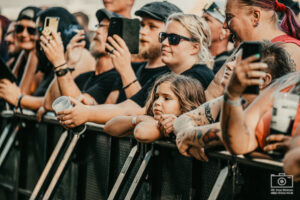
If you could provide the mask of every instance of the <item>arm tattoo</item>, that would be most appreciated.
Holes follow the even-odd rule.
[[[203,137],[203,141],[205,145],[211,142],[216,140],[217,142],[219,139],[217,135],[217,133],[221,130],[217,129],[210,129],[206,132],[205,133]]]
[[[205,105],[205,115],[210,124],[215,123],[214,119],[213,119],[209,105],[209,103],[208,103],[206,104]]]

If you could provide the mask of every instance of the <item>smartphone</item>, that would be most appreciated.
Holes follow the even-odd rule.
[[[261,43],[257,41],[249,42],[248,40],[247,42],[243,42],[240,46],[241,49],[243,50],[242,55],[242,59],[244,59],[248,57],[252,56],[256,54],[260,54],[261,56]],[[259,94],[259,85],[255,85],[251,86],[248,86],[243,93],[248,94]],[[262,60],[259,58],[256,62],[260,62]]]
[[[50,36],[52,31],[52,30],[57,31],[58,27],[58,25],[60,18],[58,17],[46,17],[45,19],[43,31],[44,34]]]
[[[140,22],[138,19],[134,19],[122,18],[114,17],[110,19],[110,22],[108,30],[108,36],[112,36],[115,34],[120,36],[125,42],[131,54],[137,54],[139,51],[139,38]]]

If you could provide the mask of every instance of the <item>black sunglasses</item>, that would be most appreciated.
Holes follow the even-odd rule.
[[[15,32],[18,33],[22,33],[24,30],[26,28],[29,34],[31,35],[35,35],[36,31],[36,28],[28,27],[24,27],[24,26],[19,24],[15,26]]]
[[[180,43],[181,39],[188,41],[195,41],[195,40],[179,35],[171,33],[171,34],[166,33],[164,32],[160,32],[159,35],[159,42],[161,43],[167,38],[168,38],[169,44],[172,45],[178,45]]]

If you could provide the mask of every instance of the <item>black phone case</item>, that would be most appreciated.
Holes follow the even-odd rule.
[[[256,54],[261,54],[261,43],[259,42],[253,41],[255,42],[250,42],[246,41],[248,42],[243,42],[240,47],[241,48],[243,49],[242,58],[243,59],[247,58],[248,57],[252,56]],[[258,85],[254,85],[252,86],[248,86],[243,93],[248,94],[259,94],[259,87]],[[260,59],[255,62],[257,62],[261,61],[261,59]]]
[[[125,42],[131,54],[137,54],[139,51],[139,38],[140,22],[138,19],[134,19],[120,18],[115,17],[110,19],[110,23],[108,31],[108,36],[112,36],[115,34],[119,35]]]
[[[17,80],[17,79],[13,74],[9,68],[7,66],[3,59],[0,56],[0,79],[4,79],[5,78],[11,81],[12,82],[16,82]]]

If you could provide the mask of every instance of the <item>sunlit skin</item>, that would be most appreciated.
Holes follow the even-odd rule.
[[[237,0],[228,0],[226,6],[226,19],[223,26],[226,28],[230,29],[230,30],[234,36],[234,39],[238,41],[242,41],[246,40],[248,41],[255,40],[253,37],[253,30],[254,32],[253,22],[251,17],[249,17],[250,13],[250,11],[246,8],[248,7],[241,7],[237,2]]]
[[[30,35],[27,30],[27,28],[26,28],[20,33],[16,33],[16,38],[19,44],[20,48],[25,50],[28,51],[29,51],[35,48],[36,35]],[[35,28],[36,26],[35,22],[34,22],[31,20],[23,19],[16,23],[25,27],[28,27]]]
[[[130,11],[133,5],[134,1],[135,0],[103,0],[103,3],[106,9],[112,12],[114,12],[122,15],[128,18],[130,18]]]
[[[155,120],[159,120],[162,115],[165,114],[174,114],[175,116],[179,116],[181,113],[180,104],[178,99],[174,93],[172,91],[170,87],[170,83],[168,82],[162,82],[157,88],[155,94],[155,100],[153,104],[152,111],[153,109],[154,118]]]
[[[211,37],[212,43],[216,41],[219,41],[220,40],[220,36],[222,31],[222,28],[223,24],[219,21],[213,17],[209,14],[205,12],[202,17],[206,21],[210,28],[211,32]]]
[[[162,45],[161,50],[162,48],[162,61],[176,73],[181,73],[192,66],[192,65],[196,63],[198,59],[196,55],[199,52],[195,52],[195,48],[192,42],[190,41],[184,40],[182,39],[178,45],[170,45],[167,37],[161,44]],[[189,38],[191,38],[191,36],[187,29],[179,22],[173,20],[167,24],[165,32],[169,34],[172,33],[183,36]],[[181,65],[185,65],[186,69],[180,71],[176,71],[176,68],[180,68],[183,69]],[[187,58],[189,58],[188,61],[189,63],[187,63]],[[189,65],[190,64],[190,66],[186,66]],[[199,48],[198,51],[200,50]]]

